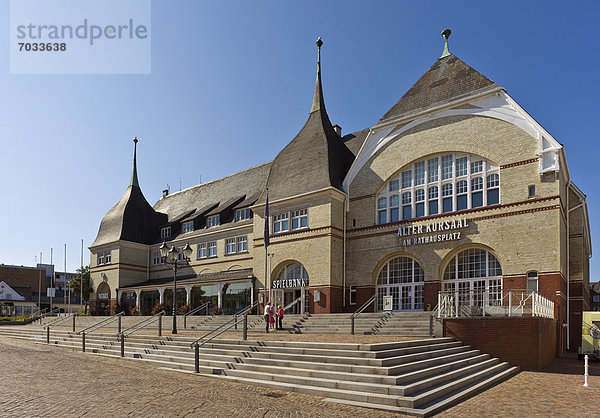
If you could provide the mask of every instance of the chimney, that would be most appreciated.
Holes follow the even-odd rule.
[[[336,133],[340,136],[341,136],[342,128],[342,127],[336,124],[334,125],[333,126],[333,127]]]
[[[162,197],[164,198],[168,196],[169,195],[169,191],[168,189],[164,189],[162,192]]]

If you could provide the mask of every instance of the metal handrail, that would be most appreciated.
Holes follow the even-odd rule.
[[[78,335],[82,333],[88,331],[89,334],[90,333],[95,331],[98,329],[102,328],[110,323],[116,321],[114,320],[118,320],[118,317],[124,315],[124,312],[120,312],[105,319],[84,329],[77,332]]]
[[[298,298],[291,302],[283,308],[284,312],[302,300],[302,297],[298,297]]]
[[[370,299],[365,302],[360,308],[353,313],[352,313],[350,317],[352,318],[353,317],[355,318],[361,313],[372,303],[373,303],[376,297],[376,295],[373,295]]]
[[[190,347],[197,343],[199,341],[219,330],[230,323],[235,322],[230,326],[226,330],[232,327],[237,325],[238,323],[244,321],[237,321],[237,317],[245,315],[249,311],[255,307],[259,303],[254,301],[254,303],[246,307],[239,311],[234,314],[233,318],[214,329],[190,343]],[[216,336],[220,335],[223,331],[205,341],[207,342],[211,340]]]
[[[41,309],[26,316],[26,318],[31,317],[33,318],[34,317],[38,315],[42,316],[44,312],[48,310],[48,308],[43,308],[45,309]]]
[[[123,331],[119,334],[122,337],[126,337],[137,331],[146,327],[152,323],[158,320],[159,320],[162,315],[166,315],[164,310],[160,312],[159,312],[144,320],[139,323],[132,326]],[[126,333],[126,332],[131,330],[131,332]]]
[[[60,324],[73,317],[79,315],[76,313],[74,314],[70,314],[67,316],[59,318],[56,320],[50,323],[45,325],[44,328],[49,328],[50,326],[54,326]]]
[[[207,302],[185,314],[184,313],[184,317],[186,317],[194,314],[209,306],[210,305],[210,301]]]
[[[235,317],[230,320],[204,336],[197,339],[190,344],[190,348],[196,345],[199,347],[201,347],[207,343],[211,341],[218,336],[222,334],[239,323],[244,322],[244,318],[237,320],[237,317]],[[198,345],[198,341],[204,338],[204,337],[221,328],[234,320],[236,321],[228,327],[199,344]]]

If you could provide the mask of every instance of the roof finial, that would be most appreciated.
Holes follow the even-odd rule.
[[[443,52],[440,58],[443,58],[450,55],[448,43],[448,39],[451,33],[451,30],[449,29],[445,29],[441,34],[444,38],[445,40]]]
[[[317,70],[317,77],[314,97],[313,102],[311,109],[311,113],[315,111],[320,109],[323,104],[322,88],[321,81],[321,71],[320,60],[321,56],[320,53],[323,42],[319,36],[316,43],[318,49]]]
[[[134,143],[134,150],[133,167],[132,174],[130,182],[130,186],[140,187],[139,186],[137,174],[136,160],[137,146],[138,140],[136,136],[133,141]]]

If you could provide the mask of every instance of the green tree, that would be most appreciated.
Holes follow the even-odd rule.
[[[83,300],[85,303],[85,313],[87,314],[88,305],[89,303],[90,295],[93,291],[90,280],[89,266],[83,266]],[[72,279],[70,283],[71,291],[75,294],[81,294],[81,288],[82,278],[81,280],[82,272],[82,268],[76,270],[77,275]]]

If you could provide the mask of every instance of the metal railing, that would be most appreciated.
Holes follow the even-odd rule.
[[[246,315],[253,309],[258,306],[258,301],[255,302],[239,311],[234,314],[234,319],[242,315]],[[235,321],[234,324],[236,331],[237,329],[237,321]]]
[[[102,320],[97,323],[77,332],[77,335],[82,335],[82,352],[85,352],[85,343],[86,331],[88,335],[89,334],[100,329],[117,320],[118,320],[118,333],[122,332],[121,331],[121,326],[122,322],[121,319],[125,312],[120,312],[116,314]]]
[[[28,317],[35,318],[36,316],[40,316],[40,319],[44,313],[48,310],[48,308],[44,308],[31,313],[24,318],[30,318]]]
[[[244,331],[244,340],[248,339],[247,338],[247,314],[258,305],[258,302],[254,302],[253,304],[249,305],[241,310],[235,313],[232,319],[231,319],[212,330],[190,343],[190,347],[196,344],[201,340],[218,331],[221,330],[220,332],[209,338],[201,343],[200,346],[202,346],[224,332],[235,326],[235,330],[239,322],[245,322]],[[237,320],[238,316],[243,316],[244,319],[240,321]],[[231,325],[223,330],[220,329],[231,323]]]
[[[492,316],[534,316],[554,319],[554,302],[534,291],[518,290],[494,289],[490,290],[478,290],[438,292],[438,318]]]
[[[195,314],[203,309],[206,309],[206,316],[207,314],[208,316],[209,312],[210,301],[208,301],[198,307],[183,315],[184,327],[185,330],[187,327],[187,317]]]
[[[165,315],[165,311],[163,310],[140,322],[136,324],[117,334],[117,340],[120,341],[120,356],[124,358],[125,338],[134,333],[144,328],[157,321],[158,321],[158,336],[162,336],[162,316]]]
[[[50,332],[51,326],[55,326],[67,321],[68,320],[72,318],[72,331],[75,332],[76,320],[77,313],[73,313],[75,314],[69,314],[69,315],[65,317],[61,317],[44,326],[46,330],[46,341],[48,345],[50,342]]]
[[[370,298],[358,309],[353,313],[352,313],[350,317],[351,323],[351,335],[355,335],[355,319],[369,306],[374,302],[376,298],[376,294],[375,294]]]
[[[302,301],[302,297],[299,297],[297,298],[284,307],[283,308],[284,312],[286,311],[295,305]]]
[[[47,312],[41,314],[38,319],[40,320],[40,326],[43,319],[49,316],[54,316],[54,314],[57,314],[60,310],[60,308],[55,308]],[[47,310],[49,308],[44,308],[44,310]]]

